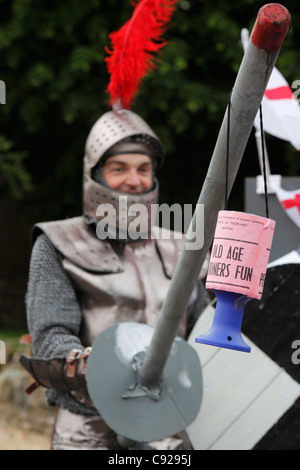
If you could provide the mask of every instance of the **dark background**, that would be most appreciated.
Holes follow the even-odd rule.
[[[129,0],[50,1],[44,0],[0,0],[0,79],[6,83],[6,104],[0,105],[0,241],[1,245],[0,268],[0,327],[26,328],[24,301],[31,247],[31,228],[35,222],[75,216],[82,213],[82,163],[85,141],[91,126],[108,108],[108,97],[105,90],[109,79],[104,61],[105,47],[109,45],[108,33],[120,28],[133,12]],[[164,142],[166,153],[165,164],[159,175],[160,185],[160,202],[195,204],[202,186],[224,114],[229,93],[234,83],[243,55],[239,32],[245,27],[251,31],[260,7],[268,2],[249,0],[239,2],[198,0],[181,0],[178,5],[172,23],[165,36],[168,42],[162,52],[160,65],[146,77],[132,109],[148,122]],[[287,0],[284,4],[291,12],[292,26],[282,47],[277,66],[290,84],[300,78],[300,8],[298,0]],[[299,176],[300,156],[290,144],[267,135],[267,143],[272,172],[288,176]],[[229,202],[229,207],[239,211],[244,209],[243,190],[245,176],[255,176],[260,173],[255,140],[252,132]]]

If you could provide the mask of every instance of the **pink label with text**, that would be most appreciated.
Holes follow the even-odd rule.
[[[206,289],[214,289],[240,293],[246,295],[250,298],[260,299],[262,295],[264,284],[271,248],[275,226],[275,221],[270,219],[251,214],[224,210],[219,212],[211,254],[206,283]]]

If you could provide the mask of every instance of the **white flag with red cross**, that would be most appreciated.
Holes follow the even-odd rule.
[[[298,227],[300,230],[300,189],[292,191],[287,191],[278,186],[273,188],[276,193],[278,199],[286,213],[293,221]]]
[[[300,106],[291,89],[287,82],[278,70],[274,68],[267,86],[262,102],[263,129],[268,133],[280,139],[288,141],[300,152]],[[300,228],[300,189],[292,191],[288,191],[278,186],[273,188],[281,205],[293,222]],[[260,117],[258,112],[254,124],[258,129],[260,125]]]
[[[300,105],[292,90],[283,76],[276,68],[274,68],[268,83],[262,102],[263,127],[266,132],[280,139],[288,141],[295,147],[297,151],[300,151]],[[256,128],[260,128],[260,117],[258,112],[254,124]]]
[[[300,105],[294,93],[286,80],[275,66],[271,75],[261,103],[262,107],[263,130],[269,134],[283,140],[288,141],[292,144],[297,151],[300,151]],[[300,228],[300,189],[292,191],[288,191],[276,185],[272,188],[275,192],[280,203],[287,215],[291,218],[298,228]],[[245,51],[249,40],[249,33],[247,29],[243,29],[241,33],[241,39]],[[255,129],[260,129],[260,111],[258,111],[254,123]]]
[[[296,97],[300,90],[294,93],[286,80],[276,67],[274,67],[268,82],[262,101],[262,105],[263,127],[264,131],[280,139],[288,141],[295,147],[297,151],[300,151],[300,105]],[[241,32],[241,41],[245,52],[248,45],[249,39],[249,31],[244,27]],[[259,110],[254,122],[254,126],[260,130],[260,113]],[[299,79],[294,84],[299,84]]]

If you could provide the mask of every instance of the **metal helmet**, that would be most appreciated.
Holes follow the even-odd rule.
[[[92,128],[86,141],[84,161],[83,200],[83,210],[85,218],[87,222],[99,222],[99,216],[97,216],[97,208],[101,205],[111,204],[115,209],[117,218],[115,223],[118,228],[120,224],[119,216],[120,212],[120,198],[122,195],[122,209],[124,212],[124,194],[126,197],[127,207],[127,211],[130,212],[130,207],[134,204],[142,204],[148,209],[148,226],[150,231],[153,222],[153,211],[151,211],[151,205],[157,203],[158,197],[158,182],[154,177],[154,184],[152,189],[143,193],[137,194],[132,194],[122,193],[113,189],[93,178],[93,171],[99,162],[108,154],[109,150],[122,141],[130,141],[130,138],[138,138],[138,143],[142,146],[148,148],[147,152],[153,160],[156,168],[161,166],[164,156],[163,148],[161,142],[149,126],[140,116],[129,110],[125,109],[120,109],[107,112],[98,119]],[[127,143],[128,151],[130,153],[130,143]]]

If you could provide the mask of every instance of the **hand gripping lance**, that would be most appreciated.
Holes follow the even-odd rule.
[[[212,241],[219,211],[224,208],[224,197],[226,185],[229,194],[233,186],[254,121],[281,47],[290,25],[290,14],[284,6],[274,3],[265,5],[259,10],[246,51],[243,57],[230,97],[230,157],[228,167],[228,182],[224,178],[227,162],[226,153],[228,122],[228,107],[225,113],[218,137],[205,180],[198,200],[197,207],[204,207],[204,243],[200,249],[188,249],[189,235],[203,229],[197,226],[197,208],[193,216],[186,238],[185,245],[178,262],[155,328],[135,323],[121,323],[105,330],[96,340],[87,364],[87,383],[90,396],[94,404],[108,425],[120,435],[130,440],[148,442],[166,437],[182,430],[194,420],[201,406],[202,394],[201,366],[194,350],[187,343],[176,336],[181,321]]]

